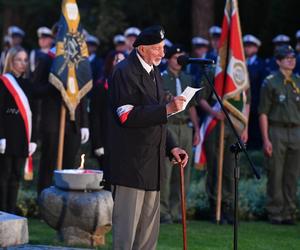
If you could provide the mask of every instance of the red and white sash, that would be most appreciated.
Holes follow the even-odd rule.
[[[0,76],[1,79],[8,90],[13,97],[23,119],[26,132],[28,147],[31,139],[32,125],[32,113],[30,107],[29,102],[24,92],[21,88],[16,80],[11,74],[7,73],[5,74]],[[33,177],[33,169],[32,158],[30,155],[26,160],[24,172],[24,179],[27,180],[31,180]]]

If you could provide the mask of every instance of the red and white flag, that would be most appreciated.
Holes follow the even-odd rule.
[[[246,123],[247,119],[243,114],[246,100],[244,91],[249,87],[249,81],[247,68],[245,60],[239,16],[237,0],[227,0],[225,7],[219,49],[219,53],[216,67],[214,84],[218,95],[223,101],[223,103],[230,113],[230,115],[234,118],[236,122]],[[217,120],[209,115],[200,127],[200,137],[201,139],[199,144],[196,148],[195,159],[196,168],[201,168],[206,162],[205,152],[203,143],[205,139],[217,124]],[[212,109],[220,110],[219,104],[216,104]]]
[[[30,142],[32,129],[32,114],[29,103],[27,97],[15,79],[11,74],[7,73],[0,77],[2,81],[10,93],[12,95],[19,110],[22,118],[24,122],[25,129],[28,143],[28,147]],[[33,167],[32,158],[33,157],[29,156],[26,160],[24,172],[24,179],[27,180],[31,180],[33,177]]]

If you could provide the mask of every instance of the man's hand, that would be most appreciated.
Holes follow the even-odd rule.
[[[263,146],[264,153],[267,157],[271,157],[272,155],[272,144],[270,140],[266,139],[265,141],[264,139]]]
[[[105,148],[101,147],[99,148],[98,148],[94,150],[94,154],[99,157],[102,155],[104,155],[104,149]]]
[[[186,98],[182,96],[176,96],[166,105],[167,115],[174,113],[181,110],[183,107],[184,103],[186,100]]]
[[[0,139],[0,154],[4,154],[5,153],[6,145],[6,140],[7,139],[4,138]]]
[[[193,146],[197,146],[200,142],[200,138],[201,140],[199,130],[195,130],[193,138]]]
[[[215,111],[211,114],[218,120],[223,121],[225,119],[225,115],[224,115],[223,111]]]
[[[87,142],[89,138],[89,129],[87,128],[81,128],[81,144],[83,144]]]
[[[172,149],[171,152],[173,155],[176,161],[180,166],[185,167],[188,161],[188,155],[185,150],[182,149],[178,147],[176,147]]]

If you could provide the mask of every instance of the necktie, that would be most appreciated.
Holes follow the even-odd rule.
[[[176,81],[176,95],[178,96],[182,93],[182,89],[180,80],[177,76]]]
[[[150,76],[154,83],[156,84],[155,75],[153,68],[150,72]]]

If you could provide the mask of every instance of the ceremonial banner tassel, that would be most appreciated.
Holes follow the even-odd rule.
[[[56,40],[56,53],[50,73],[49,80],[60,92],[63,100],[61,112],[61,118],[59,142],[58,164],[57,168],[61,170],[62,156],[62,152],[64,143],[65,113],[65,106],[68,109],[71,120],[75,120],[75,111],[81,99],[89,92],[92,87],[92,75],[89,61],[88,60],[88,52],[87,47],[80,23],[80,16],[76,0],[63,0],[62,5],[62,14],[59,23],[58,34]]]
[[[247,125],[248,121],[246,106],[246,96],[245,92],[249,87],[249,81],[247,68],[244,54],[238,9],[237,0],[227,0],[225,7],[219,49],[219,53],[216,68],[214,85],[219,96],[223,101],[224,106],[227,109],[235,127],[240,134],[243,131]],[[218,122],[214,117],[208,116],[200,129],[201,143],[196,147],[195,162],[197,166],[202,165],[206,163],[205,160],[204,140],[214,128]],[[218,181],[218,186],[217,209],[216,213],[217,221],[220,221],[222,182],[222,176],[219,176]],[[219,146],[220,145],[218,173],[222,173],[223,161],[222,157],[224,148],[224,136],[220,136]],[[217,102],[213,108],[216,111],[220,111],[220,107]]]

